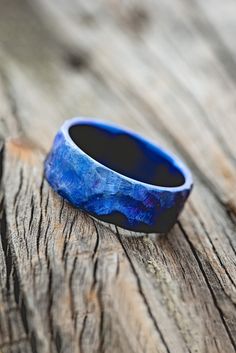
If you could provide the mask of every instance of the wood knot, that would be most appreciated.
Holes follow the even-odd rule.
[[[145,8],[138,6],[131,8],[126,14],[125,17],[126,22],[131,30],[135,33],[137,34],[141,32],[146,28],[150,21],[150,17],[149,14]]]
[[[79,51],[81,52],[71,52],[66,55],[66,62],[70,68],[71,67],[74,70],[80,71],[85,69],[89,66],[90,62],[90,58],[87,52],[83,51]]]

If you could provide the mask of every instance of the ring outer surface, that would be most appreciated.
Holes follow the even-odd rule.
[[[45,177],[53,189],[60,195],[76,207],[79,208],[102,221],[112,223],[118,226],[135,232],[156,233],[166,233],[173,227],[185,203],[188,198],[193,186],[192,176],[188,168],[177,157],[136,133],[125,128],[120,127],[112,123],[96,119],[78,117],[65,121],[56,135],[51,149],[45,161],[44,165]],[[184,185],[173,187],[167,187],[148,184],[128,177],[119,173],[100,163],[88,155],[74,143],[69,134],[69,128],[79,124],[86,124],[97,127],[109,129],[113,132],[121,133],[125,133],[145,144],[149,144],[158,153],[162,155],[181,171],[185,179]]]

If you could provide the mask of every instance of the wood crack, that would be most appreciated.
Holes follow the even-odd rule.
[[[62,233],[63,235],[65,232],[66,228],[68,225],[70,223],[69,228],[68,234],[64,237],[64,243],[62,253],[62,260],[64,260],[66,256],[67,244],[69,241],[70,237],[71,237],[74,225],[79,214],[75,213],[72,220],[69,222],[69,220],[68,219],[64,221],[64,225]],[[65,261],[65,265],[66,267],[66,263]],[[64,206],[64,203],[63,204]]]
[[[9,242],[9,238],[6,213],[4,202],[2,198],[0,206],[0,228],[1,242],[4,255],[5,259],[6,269],[6,286],[9,296],[12,289],[12,284],[14,293],[15,301],[18,307],[23,326],[24,327],[25,337],[17,340],[12,340],[11,328],[11,324],[8,320],[10,342],[4,343],[0,345],[0,348],[4,348],[9,345],[10,346],[21,343],[22,342],[28,340],[31,345],[31,341],[29,338],[29,333],[28,316],[25,299],[23,292],[22,292],[20,280],[14,259],[15,258],[12,252],[10,243]],[[0,152],[0,168],[1,172],[0,175],[2,178],[3,172],[3,165],[4,161],[3,152],[3,148]],[[2,186],[1,179],[0,181]]]
[[[178,222],[179,227],[187,242],[196,260],[203,277],[211,295],[214,305],[218,312],[221,319],[223,325],[231,343],[235,351],[236,351],[236,344],[229,328],[224,317],[224,313],[223,312],[218,304],[216,296],[211,286],[203,266],[199,258],[193,245],[189,239],[188,236],[180,222]]]
[[[24,169],[20,168],[19,177],[19,185],[16,193],[14,197],[14,205],[16,205],[18,200],[19,195],[21,191],[23,183],[23,170]]]
[[[234,281],[229,272],[222,261],[210,237],[210,236],[209,232],[208,232],[204,223],[200,217],[197,213],[193,205],[191,203],[191,206],[190,206],[193,212],[196,216],[198,219],[205,234],[211,245],[212,249],[214,252],[218,260],[226,275],[235,289],[236,289],[236,285]],[[226,292],[225,294],[228,296]]]
[[[163,344],[163,345],[168,353],[170,353],[171,352],[166,341],[164,336],[160,329],[156,320],[152,313],[150,306],[146,297],[142,289],[141,282],[137,272],[133,263],[122,241],[117,226],[116,229],[116,233],[119,241],[123,249],[131,267],[132,271],[134,274],[137,282],[137,286],[140,294],[147,309],[148,314],[153,323],[155,328],[159,335]]]
[[[83,353],[83,337],[85,330],[87,319],[87,314],[85,314],[83,319],[82,328],[80,332],[79,339],[79,349],[80,353]]]
[[[44,180],[44,176],[42,173],[41,184],[40,182],[39,193],[39,202],[40,214],[37,228],[36,245],[37,253],[39,260],[40,258],[40,250],[39,252],[40,246],[40,242],[42,234],[42,232],[43,226],[42,228],[43,222],[43,196]],[[48,230],[49,224],[47,224],[46,231],[44,235],[44,239],[46,239],[46,235]],[[47,242],[46,244],[46,250],[47,248]],[[32,209],[31,210],[32,212]]]
[[[96,231],[96,241],[93,252],[92,257],[93,261],[95,257],[96,255],[97,257],[97,253],[99,246],[100,242],[100,238],[96,223],[94,220],[92,220]]]
[[[72,284],[73,286],[73,279],[76,268],[76,264],[77,264],[78,257],[75,257],[73,263],[72,269],[69,278],[69,288],[70,298],[70,302],[71,318],[73,323],[74,321],[74,334],[76,331],[76,314],[74,300],[73,289]]]
[[[96,232],[97,237],[96,240],[92,256],[92,260],[94,264],[93,273],[93,282],[91,287],[91,291],[95,290],[96,292],[98,302],[99,306],[100,317],[99,324],[99,339],[100,337],[98,351],[102,353],[105,351],[104,342],[104,334],[105,336],[104,327],[104,312],[102,296],[102,288],[100,283],[97,279],[98,264],[99,262],[98,251],[100,244],[100,237],[98,229],[95,221],[93,219],[93,222]]]
[[[51,340],[51,343],[54,343],[57,345],[56,342],[54,342],[54,327],[52,311],[53,301],[53,292],[52,288],[53,282],[52,284],[53,278],[52,271],[50,266],[50,262],[48,258],[48,262],[48,299],[48,314],[49,328],[49,332]]]
[[[32,193],[30,204],[31,212],[30,211],[29,226],[29,230],[30,232],[32,227],[34,216],[35,211],[34,204],[34,198]]]
[[[18,275],[16,267],[14,265],[13,277],[14,289],[14,293],[17,304],[18,303],[20,311],[22,321],[26,334],[29,335],[29,328],[27,316],[27,312],[25,299],[22,291],[21,286],[19,275]]]
[[[4,204],[4,198],[1,203],[0,216],[1,214],[0,221],[0,226],[1,242],[5,261],[6,269],[6,287],[8,292],[10,291],[11,287],[11,276],[13,268],[13,254],[12,254],[8,239],[7,220],[6,216],[6,212]]]
[[[99,330],[99,335],[100,339],[98,352],[103,353],[105,352],[104,341],[104,337],[105,333],[104,328],[104,310],[102,298],[102,289],[100,285],[99,284],[97,291],[97,296],[99,304],[100,309],[100,313]]]

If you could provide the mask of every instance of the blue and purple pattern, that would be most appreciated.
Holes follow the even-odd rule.
[[[159,233],[165,233],[169,231],[176,221],[193,186],[191,174],[187,167],[177,158],[136,133],[109,123],[95,119],[75,118],[65,122],[57,134],[50,152],[45,162],[45,176],[49,183],[56,192],[75,206],[87,212],[96,218],[136,232]]]

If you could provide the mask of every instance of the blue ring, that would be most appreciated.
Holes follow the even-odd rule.
[[[117,126],[113,124],[95,119],[75,118],[66,121],[57,133],[51,150],[45,161],[45,176],[49,183],[56,192],[75,206],[87,212],[96,218],[136,232],[156,233],[165,233],[169,231],[176,221],[191,191],[193,184],[190,171],[178,158],[134,132]]]

